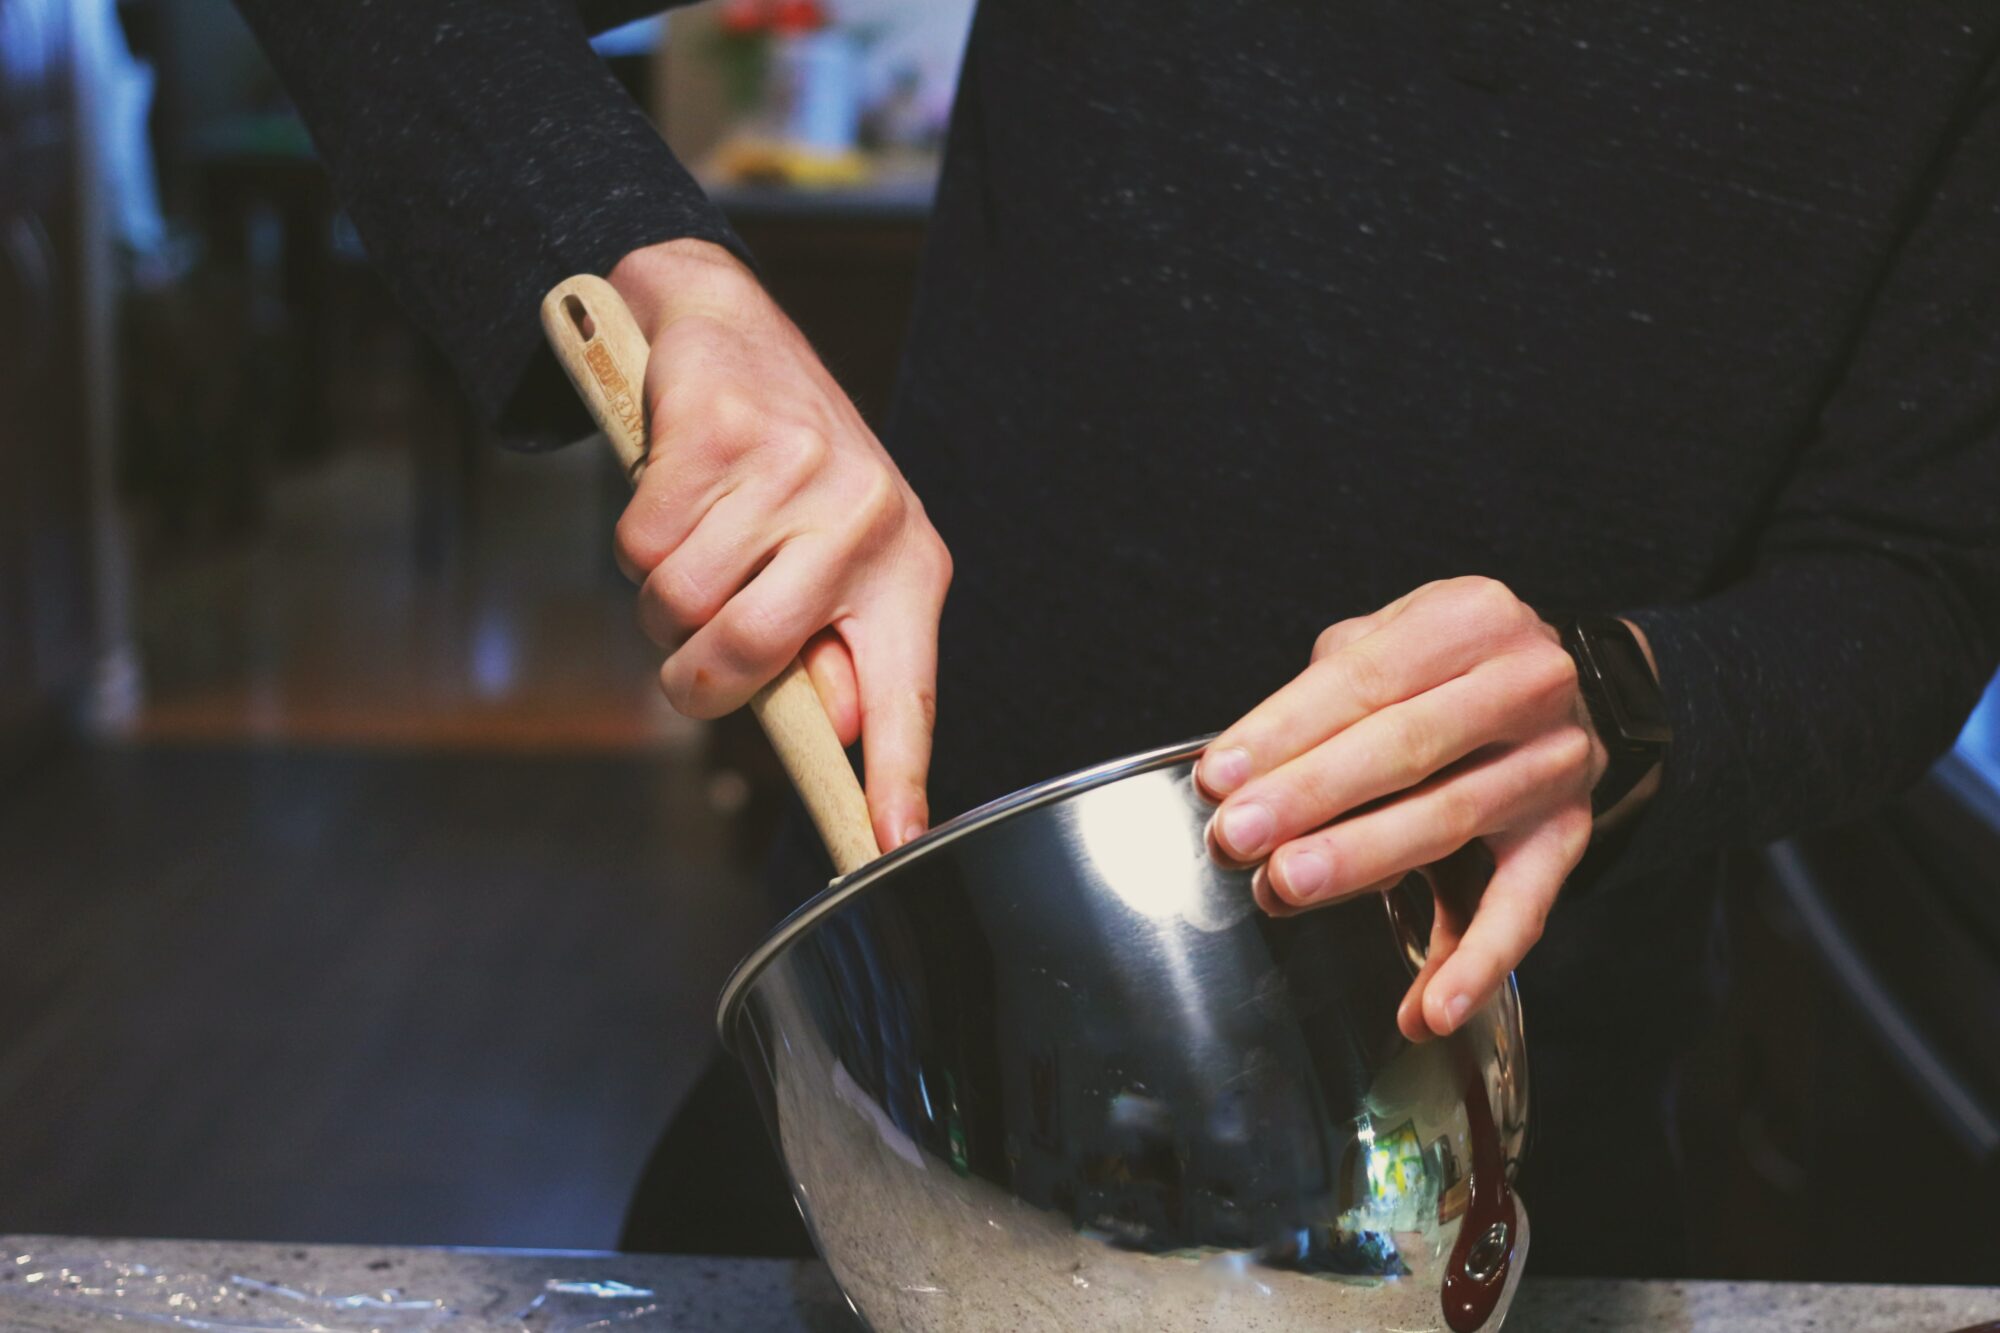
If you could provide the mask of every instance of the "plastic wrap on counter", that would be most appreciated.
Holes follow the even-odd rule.
[[[319,1291],[239,1272],[206,1272],[98,1257],[68,1257],[58,1254],[14,1254],[0,1265],[0,1328],[59,1329],[102,1327],[105,1323],[233,1333],[425,1333],[430,1330],[518,1328],[523,1333],[586,1333],[590,1330],[670,1327],[654,1290],[613,1280],[552,1278],[524,1305],[511,1311],[463,1310],[423,1293],[394,1287],[368,1292]]]

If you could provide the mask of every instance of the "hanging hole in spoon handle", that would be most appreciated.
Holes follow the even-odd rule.
[[[541,304],[542,325],[552,350],[635,486],[648,464],[648,446],[644,377],[651,346],[615,289],[595,275],[577,275],[554,286]],[[864,795],[803,664],[796,659],[752,698],[750,706],[813,821],[839,874],[847,874],[880,855]]]

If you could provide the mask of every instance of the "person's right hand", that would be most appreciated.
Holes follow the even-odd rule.
[[[886,852],[928,827],[926,783],[934,718],[938,621],[951,572],[950,556],[909,485],[802,336],[741,263],[712,243],[680,240],[633,251],[608,275],[652,344],[645,391],[650,413],[649,463],[616,529],[619,565],[639,584],[640,625],[669,654],[660,672],[664,692],[678,712],[713,719],[739,707],[801,653],[843,744],[863,743],[866,790],[877,839]]]

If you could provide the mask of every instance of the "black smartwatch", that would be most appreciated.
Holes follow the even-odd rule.
[[[1672,737],[1663,694],[1632,629],[1613,615],[1580,615],[1550,619],[1577,667],[1580,692],[1599,737],[1608,754],[1608,764],[1592,794],[1592,814],[1600,815],[1618,804],[1665,756]]]

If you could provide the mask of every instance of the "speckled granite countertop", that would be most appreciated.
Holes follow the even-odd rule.
[[[787,1261],[44,1237],[0,1237],[0,1333],[78,1333],[87,1330],[157,1327],[251,1333],[582,1333],[586,1330],[699,1333],[851,1333],[855,1325],[821,1266]],[[1571,1330],[1658,1329],[1702,1333],[1811,1329],[1890,1333],[1943,1333],[2000,1317],[2000,1289],[1724,1283],[1636,1283],[1530,1279],[1524,1285],[1507,1323],[1508,1333],[1567,1333]]]

